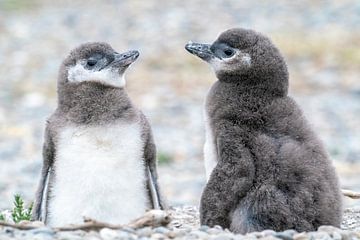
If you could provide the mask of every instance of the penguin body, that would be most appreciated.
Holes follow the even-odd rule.
[[[267,37],[251,30],[241,29],[231,29],[221,34],[213,44],[188,43],[186,49],[209,63],[214,70],[218,80],[211,88],[206,99],[205,115],[206,125],[205,162],[208,180],[201,197],[200,212],[201,224],[210,226],[219,225],[234,232],[244,234],[248,232],[270,229],[281,231],[292,228],[299,232],[316,230],[321,225],[340,226],[342,214],[342,204],[337,175],[321,142],[310,127],[297,104],[287,95],[288,87],[288,75],[286,63],[278,50]]]
[[[54,113],[48,120],[45,132],[45,140],[43,150],[44,163],[34,208],[33,219],[42,220],[50,226],[60,226],[68,224],[82,223],[84,217],[116,224],[124,224],[142,215],[147,209],[164,207],[164,203],[159,191],[156,167],[156,149],[149,124],[145,116],[131,102],[124,88],[125,82],[123,76],[126,69],[138,57],[138,51],[133,51],[121,54],[116,53],[107,43],[89,43],[80,46],[71,52],[62,65],[58,82],[58,107]]]

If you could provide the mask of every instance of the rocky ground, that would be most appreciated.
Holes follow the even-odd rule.
[[[341,229],[329,226],[322,226],[316,232],[300,233],[293,230],[289,230],[282,232],[275,232],[271,230],[265,230],[261,232],[255,232],[244,235],[234,234],[229,231],[218,226],[211,228],[199,225],[199,216],[198,211],[195,207],[189,206],[171,208],[169,211],[174,220],[166,227],[155,227],[157,228],[146,227],[138,229],[127,228],[120,230],[114,230],[107,228],[102,229],[98,231],[85,232],[80,230],[71,232],[58,232],[46,227],[26,231],[22,231],[7,227],[0,227],[0,239],[33,239],[42,240],[55,239],[68,240],[77,239],[98,240],[142,239],[140,240],[151,239],[203,239],[226,240],[254,240],[258,239],[271,240],[311,240],[318,239],[325,240],[329,239],[340,240],[355,240],[360,239],[360,209],[349,209],[345,211],[344,219],[342,224]]]
[[[290,95],[295,98],[327,148],[340,176],[342,188],[360,191],[360,83],[359,79],[360,59],[360,2],[355,0],[258,1],[234,0],[197,0],[185,2],[181,0],[164,1],[156,0],[139,1],[135,0],[90,1],[0,0],[0,198],[0,210],[11,208],[14,193],[22,194],[26,203],[32,202],[40,171],[42,136],[46,117],[56,108],[56,77],[60,62],[70,49],[84,41],[108,41],[116,50],[139,49],[142,55],[127,74],[128,90],[132,99],[148,116],[153,127],[160,165],[159,169],[162,188],[171,205],[178,206],[186,204],[197,206],[205,180],[202,158],[202,147],[204,140],[204,130],[202,114],[203,101],[209,87],[215,80],[213,74],[206,65],[182,49],[188,40],[212,42],[219,32],[230,27],[238,26],[255,29],[269,35],[283,53],[288,63],[290,76]],[[360,206],[360,201],[346,199],[346,207]],[[1,233],[6,235],[4,228]]]

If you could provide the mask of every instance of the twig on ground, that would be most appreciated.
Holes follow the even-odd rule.
[[[349,190],[347,190],[343,189],[342,191],[343,195],[353,199],[360,199],[360,192],[356,192]]]
[[[169,213],[165,211],[159,210],[150,210],[141,217],[132,221],[128,224],[121,225],[115,224],[111,224],[90,219],[84,219],[84,224],[72,225],[61,227],[52,228],[56,231],[74,231],[79,230],[88,231],[93,230],[97,231],[103,228],[118,229],[122,229],[127,227],[134,228],[139,228],[149,226],[153,227],[164,226],[168,225],[171,221],[171,217]],[[0,226],[12,227],[21,230],[29,230],[38,228],[38,226],[26,225],[8,223],[4,222],[0,222]]]
[[[26,225],[21,224],[9,223],[0,221],[0,226],[15,228],[21,230],[29,230],[38,228],[38,226]]]

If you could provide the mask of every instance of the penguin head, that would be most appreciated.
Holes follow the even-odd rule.
[[[125,86],[124,74],[126,70],[139,56],[139,52],[135,50],[129,51],[122,53],[117,53],[109,44],[100,42],[84,43],[73,50],[72,50],[63,63],[60,72],[60,76],[59,80],[60,84],[68,84],[86,82],[96,82],[115,87],[121,87]]]
[[[287,87],[287,69],[285,61],[278,50],[270,40],[269,38],[255,31],[241,28],[232,28],[220,34],[216,41],[211,44],[194,43],[190,42],[185,46],[186,50],[209,63],[220,81],[229,82],[235,82],[239,83],[244,80],[248,84],[256,84],[260,82],[263,84],[268,80],[267,84],[273,84],[270,79],[274,79],[275,75],[279,75],[284,82],[284,87]]]

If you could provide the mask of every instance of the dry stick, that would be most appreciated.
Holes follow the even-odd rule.
[[[81,230],[88,231],[93,230],[97,231],[103,228],[118,229],[122,229],[127,227],[134,228],[139,228],[148,226],[155,227],[161,226],[165,226],[170,223],[171,219],[169,212],[158,210],[152,210],[147,212],[141,217],[132,221],[128,224],[122,225],[105,223],[96,221],[91,219],[85,219],[85,223],[77,225],[71,225],[62,227],[52,228],[56,231],[72,231]],[[0,222],[0,226],[5,226],[15,228],[21,230],[28,230],[40,228],[36,226],[15,224],[10,223]]]
[[[349,190],[347,190],[343,189],[342,192],[343,195],[353,199],[360,199],[360,192],[356,192]]]
[[[0,226],[15,228],[21,230],[29,230],[33,229],[38,228],[37,226],[25,225],[16,224],[3,222],[0,221]]]

